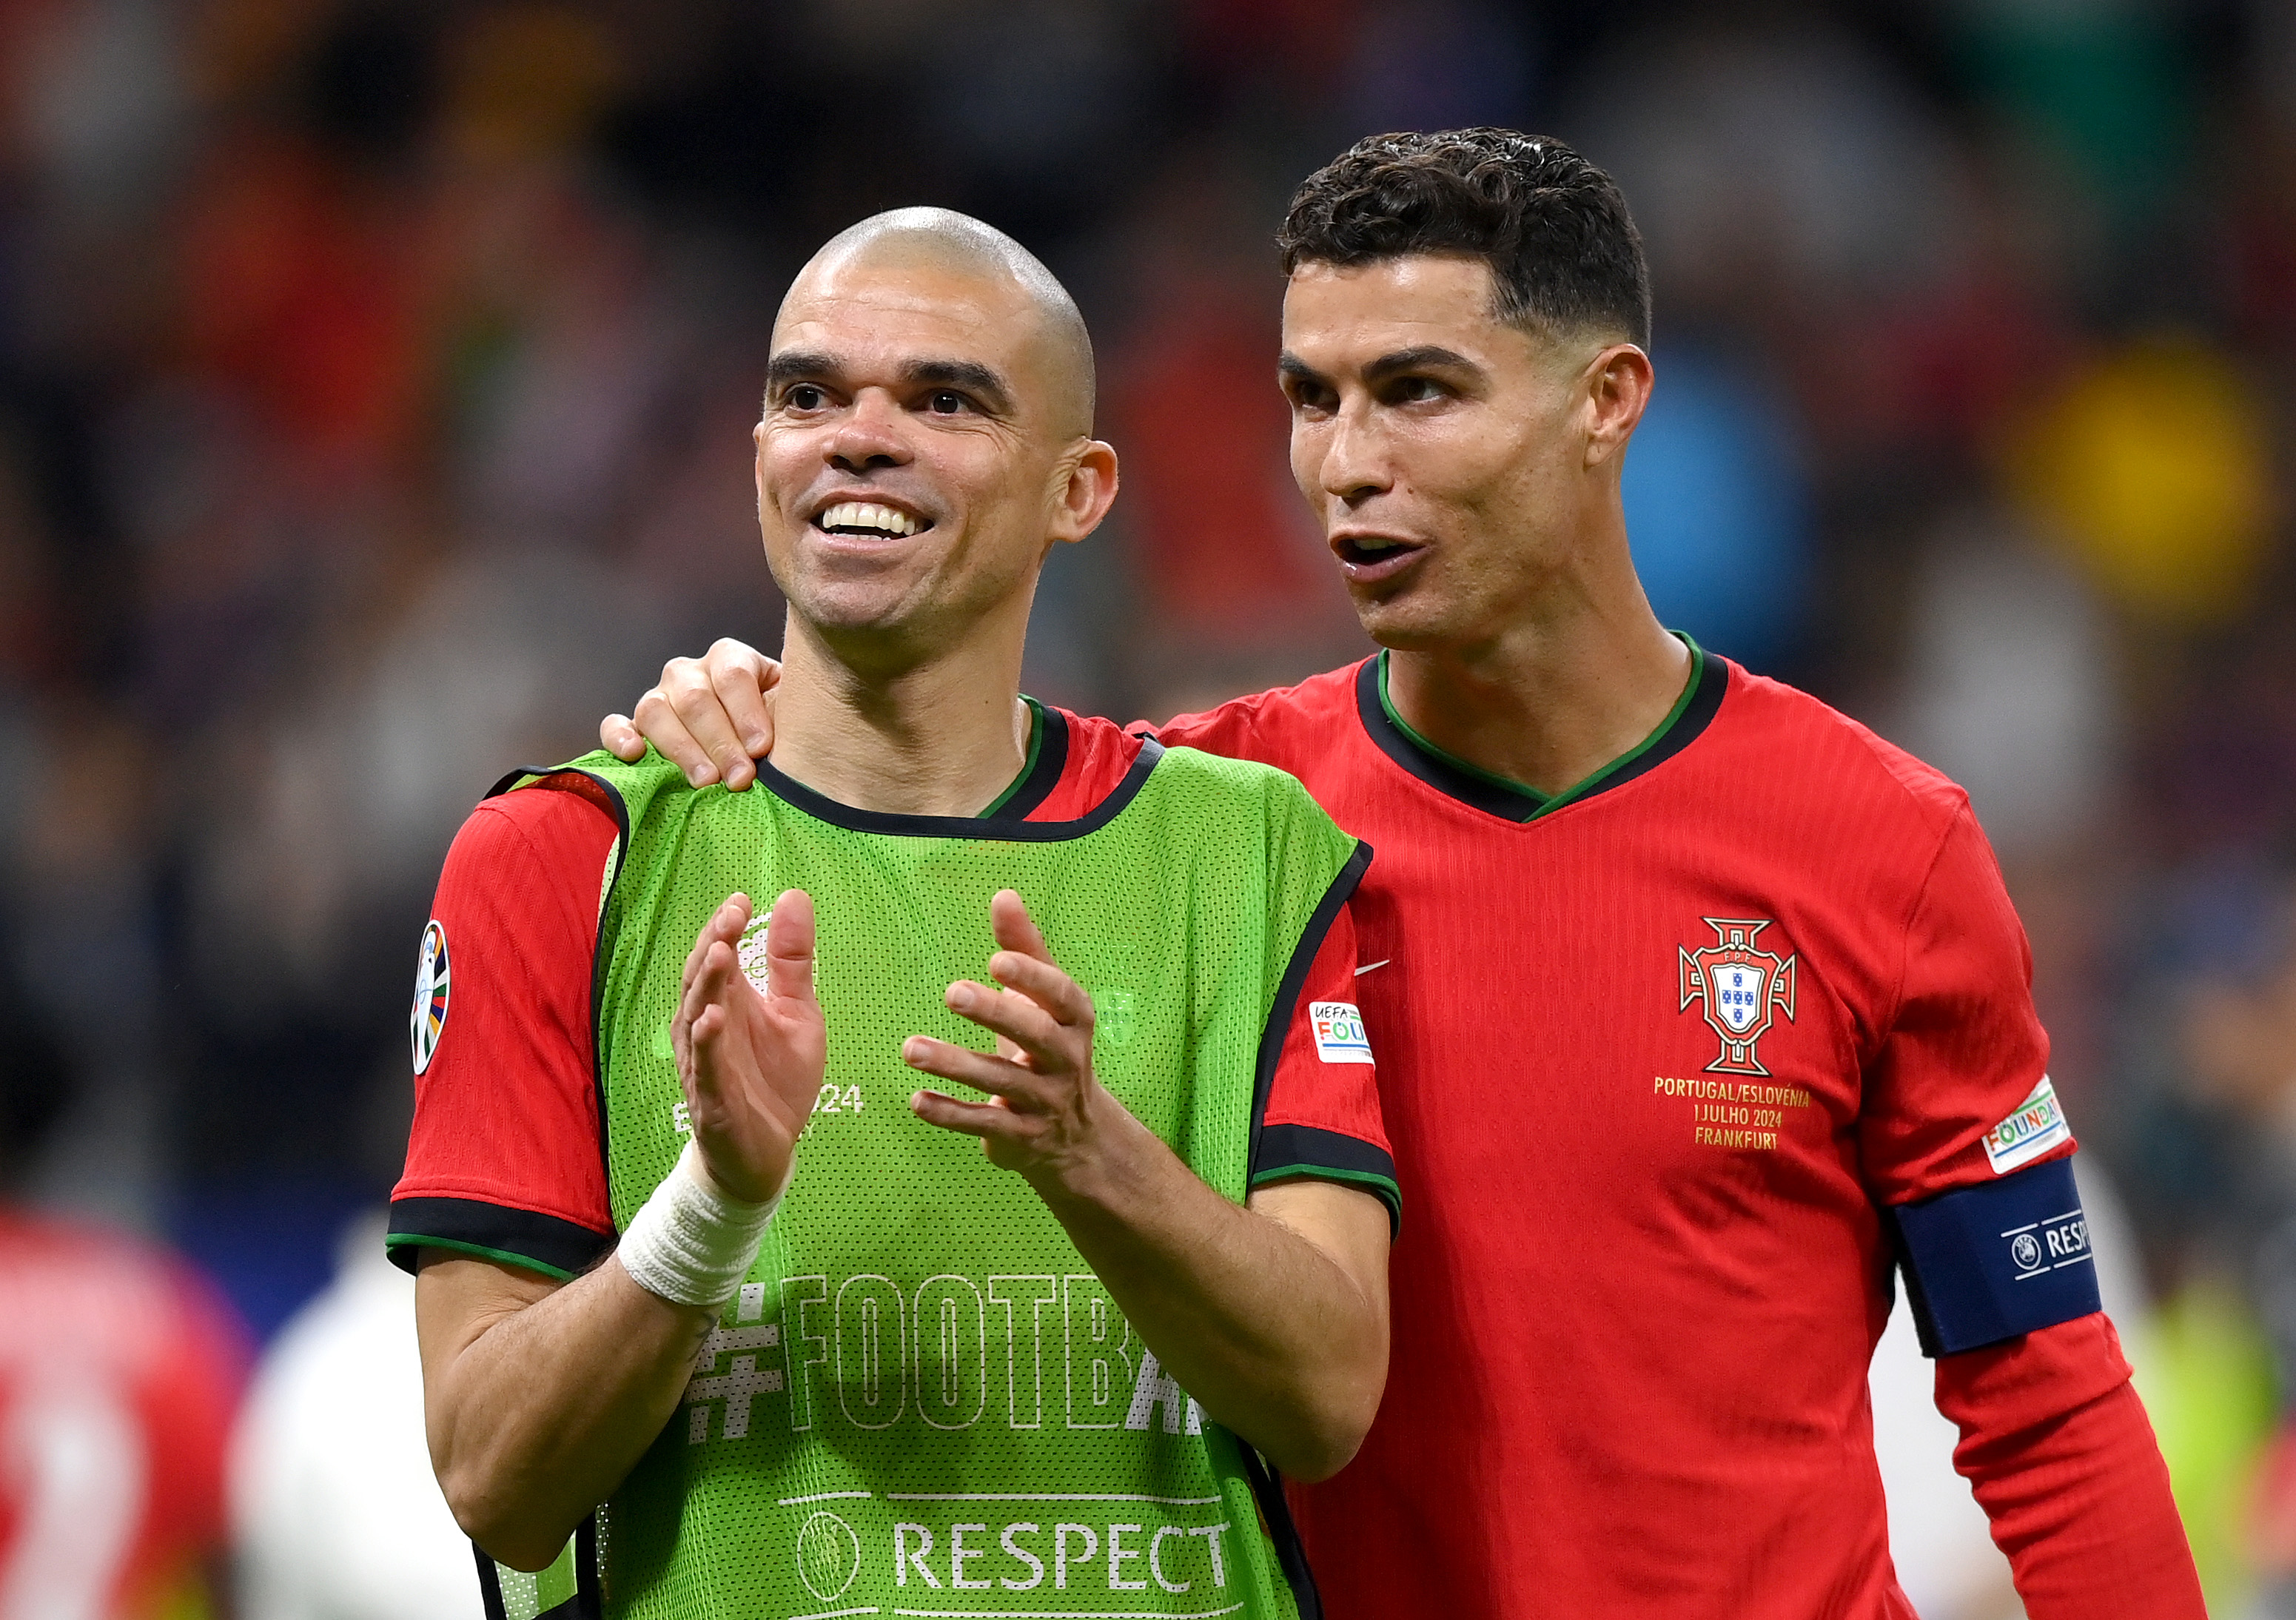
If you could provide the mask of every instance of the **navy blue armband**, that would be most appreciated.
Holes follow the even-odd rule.
[[[1924,1201],[1890,1208],[1923,1354],[1934,1358],[1975,1349],[2097,1312],[2101,1304],[2087,1229],[2070,1158],[2060,1158]]]

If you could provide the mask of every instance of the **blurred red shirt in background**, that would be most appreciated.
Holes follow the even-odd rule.
[[[248,1356],[236,1321],[206,1283],[180,1263],[120,1234],[0,1208],[0,1620],[142,1620],[162,1614],[195,1616],[226,1541],[226,1451]]]

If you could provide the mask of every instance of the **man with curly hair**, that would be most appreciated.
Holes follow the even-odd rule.
[[[1394,1253],[1392,1374],[1373,1432],[1351,1467],[1294,1501],[1332,1616],[1906,1617],[1890,1562],[1865,1374],[1902,1270],[1969,1477],[2034,1620],[2201,1616],[2202,1601],[2158,1449],[2096,1290],[2066,1123],[2030,994],[2030,950],[1962,790],[1824,704],[1667,632],[1649,609],[1630,558],[1619,474],[1652,386],[1648,274],[1625,201],[1607,176],[1556,140],[1485,128],[1365,139],[1302,184],[1279,236],[1288,282],[1278,374],[1292,412],[1291,464],[1379,653],[1358,664],[1158,727],[1162,740],[1279,765],[1382,855],[1359,893],[1359,992],[1398,1170],[1417,1211]],[[637,718],[696,779],[744,787],[770,730],[771,661],[725,642],[704,661],[673,660]],[[601,734],[626,752],[640,739],[618,716]]]

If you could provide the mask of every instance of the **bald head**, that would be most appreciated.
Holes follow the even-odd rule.
[[[1091,434],[1097,386],[1089,333],[1072,297],[1045,265],[1013,238],[972,217],[939,208],[914,207],[882,212],[853,225],[824,245],[795,279],[783,304],[783,316],[821,286],[850,273],[920,271],[978,284],[987,301],[1004,306],[1033,326],[1024,350],[1031,382],[1040,387],[1048,424],[1055,436],[1066,439]]]

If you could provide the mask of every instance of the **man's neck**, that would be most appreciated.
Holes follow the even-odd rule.
[[[1008,650],[996,637],[977,637],[934,659],[884,675],[857,673],[791,615],[785,637],[783,679],[775,691],[774,767],[819,793],[855,808],[887,814],[976,817],[1013,783],[1027,760],[1032,718],[1019,693],[1018,643]]]
[[[1480,769],[1549,796],[1562,793],[1648,739],[1672,711],[1692,674],[1692,658],[1684,642],[1663,630],[1637,588],[1631,593],[1517,626],[1481,646],[1389,653],[1388,696],[1400,717],[1430,743]]]

